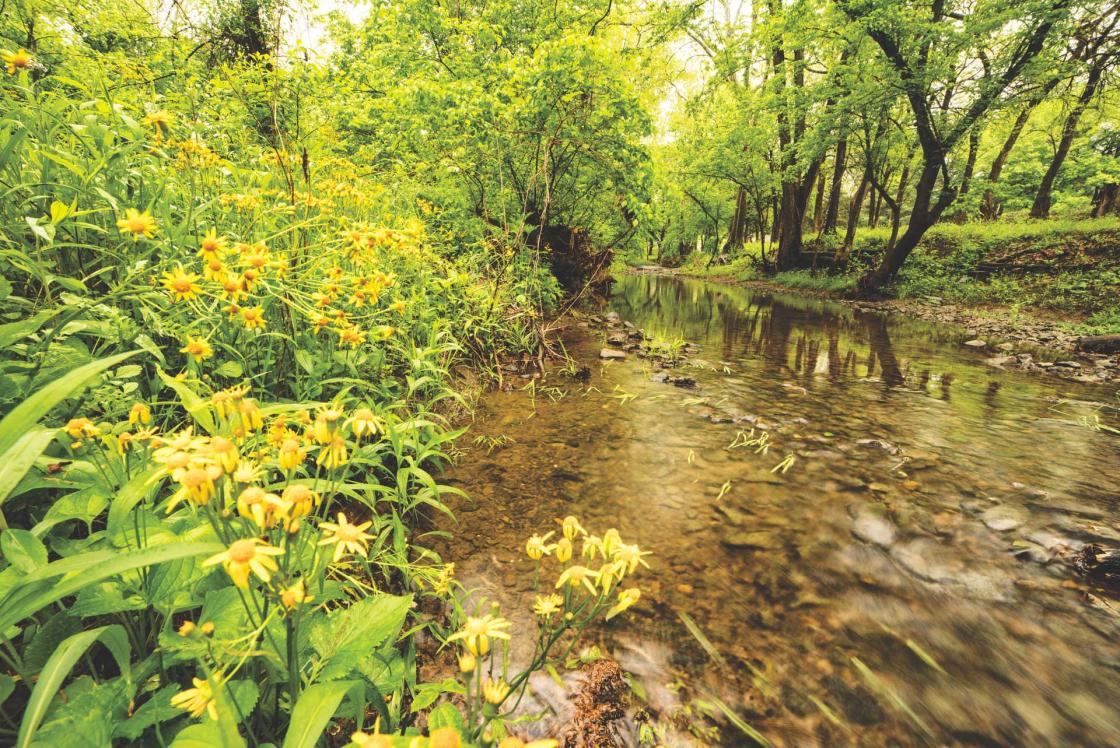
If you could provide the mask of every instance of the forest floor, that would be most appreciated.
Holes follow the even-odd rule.
[[[754,288],[764,292],[793,294],[831,300],[856,309],[911,317],[961,327],[965,345],[992,353],[988,361],[992,367],[1033,371],[1089,383],[1120,381],[1120,354],[1106,355],[1080,351],[1077,344],[1085,332],[1078,324],[1071,324],[1069,316],[1053,310],[1025,310],[1018,306],[993,302],[973,304],[950,303],[935,297],[890,299],[873,301],[854,299],[845,291],[786,284],[774,279],[741,277],[719,273],[719,266],[701,274],[686,268],[666,268],[643,264],[631,272],[684,276]]]

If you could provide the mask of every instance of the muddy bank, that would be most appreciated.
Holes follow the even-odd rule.
[[[1028,371],[1090,384],[1120,381],[1120,354],[1089,353],[1078,348],[1082,337],[1056,321],[1043,319],[999,306],[980,308],[962,306],[933,300],[899,299],[869,301],[846,298],[842,295],[814,289],[793,288],[765,280],[739,280],[732,277],[712,277],[705,280],[777,293],[783,293],[831,300],[858,310],[898,315],[960,327],[965,346],[989,353],[988,364],[996,368]],[[644,266],[630,271],[636,274],[651,274],[684,277],[701,277],[667,268]]]

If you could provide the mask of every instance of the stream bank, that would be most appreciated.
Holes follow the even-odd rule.
[[[1003,369],[1015,369],[1092,384],[1120,381],[1120,353],[1106,354],[1083,351],[1078,347],[1083,335],[1072,330],[1065,320],[1037,316],[1000,305],[973,307],[947,303],[936,297],[921,299],[858,300],[824,290],[787,287],[769,280],[742,280],[727,276],[696,276],[675,269],[648,265],[630,269],[633,274],[701,278],[716,283],[739,286],[764,292],[824,299],[869,312],[910,317],[934,323],[952,325],[960,328],[964,344],[971,342],[976,350],[987,352],[990,365]]]
[[[454,504],[456,545],[439,549],[478,598],[497,600],[517,630],[532,630],[533,565],[522,553],[525,538],[571,513],[594,527],[613,527],[649,551],[652,570],[634,578],[644,593],[635,608],[597,632],[592,641],[622,665],[648,705],[615,725],[619,744],[635,744],[642,717],[668,726],[666,745],[755,745],[717,703],[778,746],[1021,745],[1111,746],[1120,728],[1114,705],[1120,697],[1120,605],[1114,592],[1070,563],[1086,548],[1119,546],[1120,441],[1088,420],[1119,427],[1112,388],[991,367],[956,328],[815,299],[659,275],[621,277],[607,306],[594,312],[611,330],[588,317],[573,325],[565,345],[576,360],[590,366],[582,379],[556,369],[482,398],[463,458],[442,477],[468,495]],[[658,350],[690,351],[674,368],[637,355],[627,322]],[[546,675],[534,682],[532,705],[560,718],[562,696]],[[600,358],[604,349],[619,349],[622,357]],[[607,340],[626,331],[618,347]]]

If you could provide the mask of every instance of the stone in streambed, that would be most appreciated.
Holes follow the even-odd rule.
[[[868,509],[864,508],[858,511],[854,519],[852,530],[853,534],[862,541],[888,549],[894,542],[897,536],[896,528],[889,520]]]
[[[728,530],[721,538],[721,543],[732,548],[760,550],[778,550],[781,546],[781,540],[772,533],[764,531]]]
[[[963,345],[973,348],[980,349],[987,347],[987,342],[981,339],[975,338],[964,342]]]
[[[600,351],[599,356],[601,359],[610,360],[625,360],[627,356],[625,352],[615,349],[605,348]]]

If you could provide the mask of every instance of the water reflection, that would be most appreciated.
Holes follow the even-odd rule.
[[[1112,745],[1120,731],[1117,619],[1103,590],[1080,589],[1056,555],[1082,542],[1120,543],[1114,520],[1120,474],[1118,442],[1076,424],[1091,400],[1113,394],[986,368],[951,329],[882,317],[819,301],[657,277],[631,277],[617,285],[612,307],[654,337],[701,344],[686,373],[698,381],[694,391],[653,383],[648,365],[636,360],[602,366],[587,387],[553,378],[568,394],[551,400],[524,392],[494,393],[486,399],[472,433],[512,440],[496,448],[477,446],[449,476],[477,500],[459,505],[458,544],[446,550],[466,583],[522,609],[531,590],[518,550],[525,536],[572,512],[597,526],[613,525],[656,553],[655,576],[629,625],[606,631],[606,642],[666,712],[693,697],[718,696],[778,745]],[[726,661],[712,660],[681,623],[679,611],[692,616]],[[740,431],[769,432],[771,450],[728,449]],[[575,354],[592,361],[601,338],[577,334],[570,343]],[[797,460],[786,476],[770,472],[788,454]],[[718,744],[748,742],[729,725]],[[617,387],[638,397],[624,405],[610,396]]]

